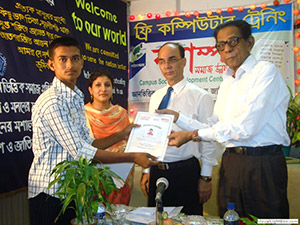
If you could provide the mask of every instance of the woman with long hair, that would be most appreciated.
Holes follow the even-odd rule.
[[[113,105],[111,101],[113,93],[113,77],[111,73],[105,70],[97,70],[92,73],[89,79],[89,87],[88,87],[91,97],[90,102],[85,105],[85,111],[87,120],[87,124],[91,131],[90,137],[98,138],[103,138],[122,130],[130,123],[128,117],[127,110],[118,105]],[[133,185],[133,169],[132,169],[123,187],[117,191],[115,190],[108,196],[108,200],[115,204],[123,204],[128,205],[130,200],[131,193]],[[104,150],[114,151],[115,152],[124,151],[126,146],[126,140],[122,140],[109,148]]]

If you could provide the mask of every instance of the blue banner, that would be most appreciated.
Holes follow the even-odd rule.
[[[247,7],[241,12],[236,10],[232,13],[228,13],[227,11],[223,11],[221,15],[214,12],[210,17],[205,14],[201,14],[197,17],[193,16],[188,17],[184,16],[176,17],[171,17],[141,21],[133,22],[130,23],[130,45],[135,46],[141,42],[164,42],[174,40],[178,40],[211,37],[215,28],[220,24],[234,20],[244,20],[251,24],[253,33],[275,31],[284,31],[291,30],[292,26],[292,19],[291,21],[292,9],[291,4],[284,4],[286,5],[273,6],[269,6],[263,9],[258,7],[254,11]]]
[[[0,1],[0,138],[0,193],[6,192],[27,186],[28,172],[33,158],[31,141],[32,135],[31,110],[34,103],[38,96],[49,87],[55,74],[49,69],[47,62],[48,58],[47,48],[49,41],[60,36],[72,36],[79,40],[83,49],[84,61],[83,71],[77,82],[77,86],[85,93],[85,102],[89,101],[88,82],[89,75],[97,68],[108,69],[114,76],[114,97],[113,103],[117,103],[126,108],[128,104],[127,100],[128,94],[128,62],[127,29],[127,4],[119,0],[103,1],[79,0],[20,0]]]

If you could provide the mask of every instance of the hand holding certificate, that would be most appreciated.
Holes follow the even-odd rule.
[[[160,114],[144,112],[138,112],[135,120],[135,124],[139,124],[141,127],[136,127],[131,131],[128,142],[126,147],[125,152],[145,152],[157,157],[159,161],[162,161],[164,157],[166,149],[168,145],[168,136],[171,132],[172,122],[173,124],[174,117],[173,115],[165,114]]]

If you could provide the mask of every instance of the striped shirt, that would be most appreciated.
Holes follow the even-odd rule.
[[[33,148],[34,158],[29,172],[28,185],[28,198],[32,198],[43,192],[53,196],[58,187],[57,184],[46,190],[51,180],[50,175],[53,168],[60,162],[64,160],[77,160],[82,155],[89,159],[93,158],[98,148],[92,147],[93,138],[89,137],[89,130],[86,125],[86,120],[84,112],[84,108],[83,93],[77,87],[73,90],[68,87],[55,77],[51,87],[40,96],[35,103],[32,113],[33,137]]]

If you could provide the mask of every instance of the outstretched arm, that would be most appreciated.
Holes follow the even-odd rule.
[[[105,149],[124,139],[128,139],[130,133],[132,129],[132,128],[141,126],[136,124],[130,123],[132,124],[126,125],[128,126],[121,131],[113,134],[107,137],[103,138],[95,139],[92,144],[92,146],[101,149]]]
[[[180,132],[175,132],[171,133],[168,137],[169,139],[169,143],[167,143],[171,146],[174,146],[179,147],[188,142],[192,140],[194,131],[178,131]]]
[[[129,153],[115,152],[111,152],[98,149],[95,154],[94,159],[100,162],[105,163],[113,163],[132,162],[136,163],[139,165],[144,168],[146,168],[150,167],[159,163],[159,161],[153,161],[157,159],[157,158],[153,156],[148,153]]]
[[[169,109],[162,109],[160,110],[156,109],[155,112],[161,114],[167,114],[174,115],[174,121],[173,121],[175,124],[179,116],[179,113],[173,110]]]

